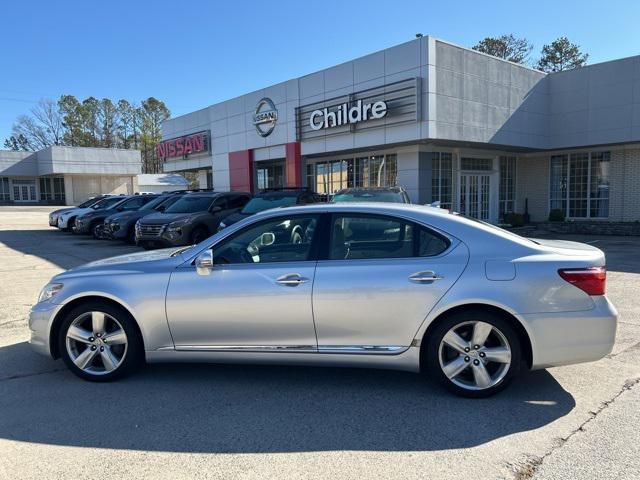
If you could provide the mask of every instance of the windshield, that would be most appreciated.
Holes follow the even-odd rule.
[[[330,203],[353,202],[380,202],[401,203],[405,203],[401,194],[399,193],[387,191],[353,191],[349,192],[339,193],[333,196]]]
[[[241,213],[246,214],[254,214],[271,208],[284,207],[294,205],[297,203],[297,195],[265,195],[263,196],[255,197],[248,202],[242,210]]]
[[[187,195],[181,198],[168,208],[165,211],[165,213],[193,213],[208,210],[214,199],[214,197],[206,196],[195,196]]]
[[[168,199],[168,197],[158,197],[150,201],[142,206],[139,210],[149,210],[154,209],[154,208]]]
[[[92,208],[97,210],[102,209],[107,209],[123,201],[123,197],[110,197],[102,200],[98,202],[90,208]]]
[[[91,198],[82,203],[77,206],[77,208],[87,208],[100,201],[100,198],[94,198],[96,197],[92,198]]]

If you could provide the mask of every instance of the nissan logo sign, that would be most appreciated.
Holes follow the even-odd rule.
[[[365,103],[364,105],[360,99],[349,107],[349,103],[344,103],[331,110],[327,108],[315,110],[311,113],[309,120],[310,127],[314,130],[326,129],[340,126],[348,124],[354,124],[365,121],[384,118],[387,114],[388,110],[387,105],[385,101],[377,101],[373,103]]]
[[[276,125],[278,117],[278,112],[272,100],[265,97],[260,100],[257,105],[253,117],[253,123],[259,135],[266,137],[272,133]]]

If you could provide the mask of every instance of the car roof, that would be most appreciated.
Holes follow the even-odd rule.
[[[347,188],[339,190],[336,194],[352,193],[381,192],[386,192],[401,193],[404,189],[399,186],[394,186],[392,187],[357,187]]]
[[[269,209],[255,214],[254,217],[265,219],[272,216],[311,213],[364,213],[395,216],[433,227],[449,235],[465,242],[471,241],[476,250],[489,248],[493,251],[499,251],[499,243],[504,242],[510,245],[516,244],[529,251],[536,250],[536,244],[530,240],[492,225],[466,217],[448,210],[424,205],[380,202],[374,203],[350,202],[332,203],[322,203],[302,205]]]

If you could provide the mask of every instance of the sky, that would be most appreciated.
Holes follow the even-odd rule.
[[[0,35],[0,149],[17,116],[28,112],[41,99],[71,94],[81,99],[91,96],[136,101],[152,96],[164,101],[174,117],[248,92],[315,71],[413,39],[416,33],[433,36],[464,46],[472,46],[484,37],[509,33],[528,38],[534,45],[534,59],[544,44],[565,35],[590,55],[589,64],[640,54],[640,0],[558,0],[510,1],[424,0],[312,1],[304,0],[264,1],[120,0],[90,1],[10,0],[2,5]]]

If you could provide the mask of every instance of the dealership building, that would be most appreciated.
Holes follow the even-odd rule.
[[[546,220],[551,210],[559,209],[566,218],[578,220],[640,221],[640,55],[549,75],[431,37],[425,36],[330,68],[264,88],[163,122],[163,142],[157,146],[158,155],[165,159],[164,172],[198,172],[201,186],[255,192],[266,187],[307,186],[320,193],[332,194],[340,188],[402,185],[415,203],[434,203],[495,223],[509,212],[528,212],[532,221]]]
[[[75,147],[52,146],[36,152],[0,151],[0,204],[38,204],[73,205],[82,202],[90,197],[102,194],[131,194],[138,191],[137,177],[141,169],[140,151],[119,149]]]

